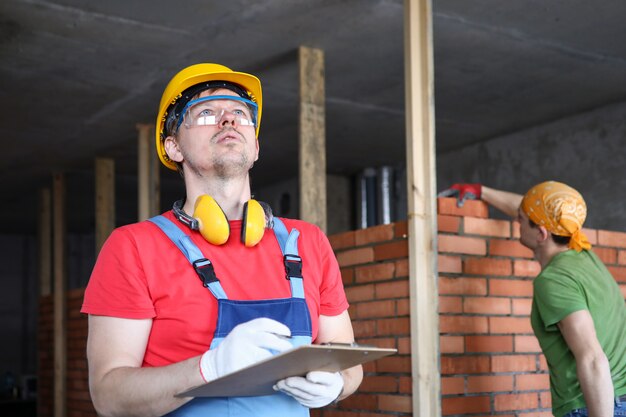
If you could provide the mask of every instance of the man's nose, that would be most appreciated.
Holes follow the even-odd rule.
[[[233,125],[235,124],[235,116],[232,112],[224,110],[222,116],[220,120],[220,126],[224,126]]]

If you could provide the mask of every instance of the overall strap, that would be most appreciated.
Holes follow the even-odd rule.
[[[302,271],[302,259],[298,254],[298,243],[299,231],[295,228],[288,232],[284,223],[278,217],[273,217],[273,229],[279,244],[285,265],[286,277],[290,282],[292,297],[304,299],[304,291]]]
[[[188,235],[187,235],[170,220],[161,215],[158,215],[148,220],[158,226],[166,235],[181,251],[195,270],[203,284],[203,286],[209,289],[217,299],[228,299],[215,273],[211,261],[204,257],[200,249],[196,246]]]

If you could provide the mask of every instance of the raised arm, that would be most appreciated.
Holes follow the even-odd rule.
[[[464,202],[469,199],[481,199],[498,210],[516,219],[518,213],[518,209],[521,203],[523,196],[518,194],[491,188],[478,183],[464,184],[466,183],[458,183],[451,186],[451,187],[439,193],[437,197],[457,197],[457,206],[462,207]]]

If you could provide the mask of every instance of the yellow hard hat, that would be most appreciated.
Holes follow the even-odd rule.
[[[172,78],[165,89],[160,102],[156,123],[156,145],[157,153],[162,163],[167,167],[173,170],[177,169],[175,163],[168,158],[164,145],[166,123],[170,112],[174,110],[177,103],[183,96],[184,92],[192,87],[205,83],[217,81],[235,84],[241,88],[243,94],[258,105],[258,111],[256,119],[256,135],[258,139],[262,110],[262,93],[260,80],[253,75],[241,72],[236,72],[223,65],[211,63],[203,63],[193,65],[183,69]],[[197,93],[204,88],[194,92]]]

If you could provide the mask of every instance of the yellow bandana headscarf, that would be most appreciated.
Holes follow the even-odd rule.
[[[587,214],[585,201],[577,191],[565,184],[553,181],[548,181],[532,187],[523,198],[521,205],[523,212],[536,224],[545,227],[550,233],[560,236],[570,236],[569,247],[578,251],[591,249],[591,245],[581,230]]]

